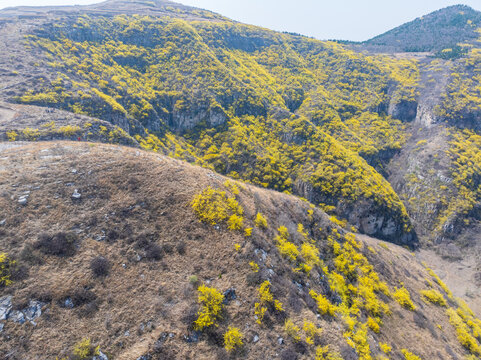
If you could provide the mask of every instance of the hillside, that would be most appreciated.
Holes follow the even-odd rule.
[[[415,118],[415,98],[418,73],[413,61],[367,56],[350,51],[338,45],[218,19],[198,21],[182,15],[196,10],[177,11],[158,3],[163,15],[116,15],[112,1],[97,6],[104,10],[101,14],[86,6],[49,17],[40,12],[21,22],[13,20],[9,9],[1,33],[6,38],[4,56],[0,56],[7,84],[0,93],[7,101],[61,109],[111,122],[133,136],[142,146],[199,164],[224,174],[270,188],[296,194],[332,210],[339,218],[346,218],[362,232],[414,247],[417,242],[404,207],[383,176],[384,166],[404,142],[403,122]],[[18,15],[30,11],[17,8]],[[14,59],[6,54],[17,53]],[[9,132],[21,133],[12,127]]]
[[[466,305],[455,299],[439,279],[407,250],[365,236],[352,234],[332,222],[324,212],[295,197],[229,180],[208,170],[150,152],[117,146],[71,142],[43,142],[3,149],[0,153],[0,189],[1,247],[9,256],[1,262],[18,261],[2,268],[2,282],[7,278],[14,281],[2,290],[0,315],[8,313],[8,320],[2,322],[0,350],[8,359],[63,358],[76,347],[89,353],[89,346],[77,344],[88,338],[109,359],[224,359],[228,358],[335,359],[379,358],[404,359],[435,359],[463,358],[469,352],[479,355],[479,320],[474,320]],[[216,325],[199,321],[198,293],[216,288],[222,298],[221,316],[210,307],[209,317]],[[243,347],[226,354],[223,336],[230,326],[240,330]],[[26,196],[25,205],[18,201]]]
[[[458,56],[465,50],[457,44],[471,43],[479,37],[477,30],[481,24],[481,13],[465,5],[455,5],[431,13],[404,24],[389,31],[364,42],[363,44],[378,50],[390,52],[424,52],[439,53],[439,56],[452,57]]]
[[[0,271],[0,354],[7,353],[7,359],[43,358],[77,359],[98,345],[101,351],[94,360],[117,359],[260,358],[273,359],[418,359],[472,359],[481,357],[481,280],[481,87],[481,40],[479,12],[463,5],[452,6],[424,16],[362,44],[326,42],[240,23],[211,12],[166,1],[111,0],[89,6],[19,7],[0,10]],[[230,343],[235,346],[240,330],[243,346],[226,354],[224,335],[231,325]],[[209,308],[196,302],[202,294],[213,302]]]

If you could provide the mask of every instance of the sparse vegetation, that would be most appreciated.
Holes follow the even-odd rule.
[[[415,310],[416,308],[413,302],[412,302],[410,294],[408,290],[403,286],[397,288],[393,294],[394,297],[399,304],[405,308],[409,310]]]
[[[36,248],[40,250],[44,253],[49,255],[64,256],[72,256],[76,251],[75,247],[75,243],[79,238],[73,233],[59,232],[53,235],[46,233],[41,233],[38,237],[38,241],[34,244]]]
[[[106,258],[102,256],[98,256],[91,260],[90,267],[95,277],[103,277],[107,276],[109,272],[111,267],[109,262]]]
[[[15,264],[15,261],[9,258],[8,254],[4,252],[0,252],[0,288],[3,287],[8,286],[12,284],[11,274],[13,265]]]
[[[449,130],[443,147],[431,140],[412,115],[403,116],[403,109],[417,111],[423,63],[400,55],[390,56],[356,52],[343,45],[236,23],[208,12],[179,5],[140,1],[134,5],[155,10],[146,15],[112,15],[108,11],[89,16],[78,12],[45,17],[41,29],[25,16],[27,35],[21,44],[37,57],[19,67],[20,72],[36,67],[36,76],[22,77],[22,88],[11,88],[17,102],[48,107],[42,123],[33,125],[19,115],[21,128],[0,133],[4,140],[72,139],[117,142],[132,136],[109,122],[123,125],[147,151],[95,144],[31,144],[21,156],[12,143],[0,158],[1,182],[5,196],[0,196],[0,287],[5,287],[4,309],[12,296],[12,316],[25,316],[25,324],[3,321],[1,330],[8,341],[0,344],[0,351],[16,351],[15,356],[39,356],[41,349],[71,349],[65,342],[87,329],[94,342],[105,344],[114,356],[138,358],[186,358],[200,351],[223,360],[229,357],[333,360],[402,357],[413,360],[419,356],[448,357],[468,352],[474,357],[481,356],[481,323],[467,306],[457,299],[430,268],[431,281],[411,253],[398,246],[377,242],[364,234],[412,246],[417,241],[405,205],[386,179],[392,175],[397,189],[405,187],[414,193],[404,200],[410,212],[415,201],[430,209],[436,234],[456,238],[455,230],[477,222],[480,185],[478,128]],[[439,56],[450,58],[464,56],[448,66],[470,66],[468,73],[450,76],[447,95],[436,113],[455,127],[452,111],[476,113],[477,50],[441,49]],[[403,156],[402,148],[417,156],[440,156],[429,171],[408,164],[410,174],[391,174],[392,163]],[[68,359],[90,359],[100,351],[86,338],[77,344]],[[441,206],[423,202],[431,193],[419,189],[435,177]],[[49,118],[53,107],[70,111],[76,122],[59,124]],[[20,282],[13,259],[28,263],[31,279]],[[411,341],[407,351],[403,331],[417,328],[423,336],[422,342]],[[82,190],[82,201],[71,201],[73,185]],[[8,69],[14,58],[3,62],[2,77],[9,79]],[[26,205],[16,199],[27,189],[31,197]],[[40,310],[43,318],[32,322],[26,315]],[[442,131],[446,125],[440,121],[429,131]],[[186,160],[208,169],[187,165],[170,157]],[[89,268],[94,278],[78,271]],[[34,239],[39,229],[51,229]],[[102,120],[87,119],[83,115],[99,116]],[[409,139],[412,127],[420,132]],[[414,214],[416,226],[425,226]],[[86,326],[90,323],[103,324],[99,328]],[[65,338],[55,338],[60,328]],[[455,333],[460,344],[451,341]]]
[[[447,305],[446,301],[441,293],[434,289],[431,289],[427,290],[421,290],[421,294],[422,298],[425,302],[429,302],[443,307],[446,307]]]
[[[217,289],[208,287],[202,284],[198,289],[198,301],[201,305],[201,309],[199,311],[198,316],[194,323],[194,328],[198,330],[202,330],[216,324],[216,322],[221,316],[223,305],[224,296]]]
[[[90,339],[87,338],[82,340],[76,344],[75,345],[72,352],[72,360],[86,360],[94,356],[98,356],[99,354],[99,346],[96,347],[92,345]]]
[[[243,346],[243,336],[239,329],[234,327],[229,327],[227,332],[224,335],[224,339],[225,349],[229,352],[235,351],[236,350]]]

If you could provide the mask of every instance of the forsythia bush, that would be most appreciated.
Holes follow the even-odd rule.
[[[242,338],[243,338],[242,334],[238,328],[233,327],[229,327],[227,332],[224,335],[224,339],[225,349],[230,352],[231,351],[235,350],[243,345],[243,343]]]
[[[84,360],[89,358],[90,357],[99,355],[99,350],[100,346],[94,347],[91,345],[91,341],[87,338],[82,340],[75,345],[73,351],[73,355],[75,360]]]
[[[380,331],[380,326],[381,320],[378,318],[376,318],[368,317],[367,323],[368,327],[376,333],[379,333]]]
[[[209,186],[199,194],[195,196],[191,203],[192,208],[201,221],[205,222],[212,225],[218,224],[227,220],[229,229],[236,230],[241,230],[243,223],[243,209],[234,197],[228,197],[225,191],[214,189]]]
[[[314,344],[314,339],[321,335],[322,331],[322,329],[318,329],[315,324],[309,321],[304,320],[303,327],[304,332],[306,336],[305,340],[307,344],[312,345]]]
[[[420,291],[422,298],[425,302],[430,302],[437,305],[445,307],[447,306],[446,300],[444,299],[443,295],[436,290],[432,289],[428,289],[430,290],[422,290]]]
[[[0,256],[0,287],[9,286],[12,282],[10,278],[11,276],[11,269],[12,267],[15,263],[15,261],[9,258],[7,253],[1,251]]]
[[[334,316],[336,311],[336,306],[331,303],[326,297],[321,294],[317,294],[314,290],[310,290],[309,294],[317,303],[319,313]]]
[[[381,350],[382,351],[387,354],[391,352],[392,351],[392,347],[389,344],[385,343],[381,343],[380,341],[379,346]]]
[[[416,308],[414,304],[411,299],[409,291],[403,286],[401,288],[397,288],[393,295],[397,302],[402,306],[409,310],[415,310]]]
[[[298,326],[293,323],[291,319],[287,319],[285,322],[284,327],[284,329],[287,335],[295,342],[299,342],[301,338],[299,333],[300,329]]]
[[[198,313],[198,317],[194,324],[194,328],[197,330],[202,330],[215,324],[216,320],[220,317],[223,307],[224,295],[217,290],[218,289],[208,287],[202,284],[198,289],[199,294],[198,297],[198,301],[201,305],[201,308]]]
[[[266,311],[269,304],[273,305],[276,311],[285,311],[282,307],[282,303],[276,299],[274,299],[273,295],[270,290],[270,282],[266,279],[260,286],[258,290],[259,302],[255,302],[255,315],[257,316],[256,323],[261,324],[264,317]]]
[[[343,360],[342,356],[336,352],[333,352],[329,351],[329,345],[325,345],[327,346],[318,346],[316,349],[315,360]]]
[[[459,342],[470,352],[475,355],[481,356],[481,348],[472,333],[471,334],[470,325],[466,324],[464,319],[465,315],[461,308],[457,311],[452,308],[448,308],[446,312],[449,317],[449,321],[454,327],[456,331]],[[466,320],[470,321],[466,316]]]
[[[417,356],[405,349],[401,349],[401,351],[404,356],[406,360],[421,360],[421,358]]]
[[[255,223],[256,227],[262,228],[266,229],[268,226],[266,218],[264,217],[262,213],[258,212],[256,216]]]
[[[295,261],[299,255],[299,251],[296,246],[296,245],[288,241],[289,235],[287,228],[281,226],[278,230],[279,234],[276,236],[275,240],[277,243],[277,247],[279,251],[282,256],[287,258],[291,261]]]

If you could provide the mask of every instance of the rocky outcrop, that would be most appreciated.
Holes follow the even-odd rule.
[[[339,198],[335,204],[336,207],[334,211],[338,218],[345,219],[362,233],[400,245],[405,245],[414,248],[418,247],[418,239],[414,230],[406,221],[402,214],[392,209],[388,209],[380,206],[370,199],[359,199],[354,203],[350,202],[345,199]],[[295,185],[295,193],[307,199],[313,203],[332,203],[333,199],[329,199],[313,187],[310,183],[303,181],[298,181]]]
[[[198,109],[176,110],[174,109],[170,117],[169,124],[169,128],[174,131],[180,132],[193,129],[196,126],[203,123],[207,126],[211,127],[215,127],[224,124],[228,118],[226,113],[221,109],[215,108],[217,109]]]
[[[388,110],[388,114],[394,118],[405,122],[409,122],[413,121],[416,117],[417,113],[418,105],[417,101],[411,100],[413,101],[404,100],[398,101],[391,101]]]
[[[12,295],[8,295],[0,298],[0,321],[3,320],[12,321],[16,323],[23,324],[27,321],[36,326],[35,320],[42,315],[42,309],[46,304],[42,302],[34,300],[30,300],[27,307],[19,310],[14,310],[12,303]],[[1,328],[3,329],[3,325]]]

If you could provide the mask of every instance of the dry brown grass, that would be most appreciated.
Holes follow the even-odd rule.
[[[257,212],[262,212],[269,220],[268,230],[254,229],[253,236],[247,240],[240,232],[229,231],[223,226],[218,230],[199,222],[188,205],[195,194],[208,186],[222,188],[225,178],[207,170],[156,154],[125,147],[83,143],[60,142],[56,143],[34,143],[0,152],[0,220],[7,219],[0,229],[0,247],[29,267],[30,276],[3,291],[13,294],[15,303],[24,303],[33,298],[50,302],[36,327],[7,322],[0,345],[0,353],[12,353],[11,359],[51,359],[67,353],[75,343],[86,336],[118,359],[134,359],[149,351],[157,351],[153,359],[227,359],[219,339],[228,326],[237,326],[246,335],[244,351],[237,357],[249,359],[275,359],[292,344],[278,345],[278,336],[286,337],[282,329],[284,317],[271,316],[266,325],[258,326],[253,317],[256,287],[248,285],[249,261],[255,260],[261,267],[257,281],[270,277],[274,296],[283,302],[288,316],[298,324],[307,319],[318,324],[324,329],[321,341],[346,354],[352,353],[342,336],[342,320],[317,319],[309,297],[293,284],[297,277],[279,256],[273,241],[276,227],[284,225],[294,234],[298,223],[309,225],[306,219],[308,204],[291,196],[242,184],[239,201],[245,210],[246,223],[252,223]],[[396,351],[407,348],[426,359],[450,359],[446,347],[458,354],[463,353],[441,309],[426,306],[418,297],[413,296],[420,315],[415,322],[412,313],[390,302],[394,314],[384,319],[381,335],[370,335],[372,352],[377,354],[376,341],[389,342]],[[218,328],[195,344],[186,343],[183,338],[190,326],[189,317],[196,309],[195,284],[188,279],[193,275],[222,291],[235,286],[238,299],[227,304],[225,315]],[[377,254],[365,253],[391,287],[402,281],[414,296],[424,285],[425,270],[408,251],[392,245],[387,250],[379,246],[376,240],[361,236],[364,242],[376,248]],[[34,248],[39,234],[44,233],[72,232],[78,235],[75,255],[66,257],[45,254]],[[91,273],[91,261],[99,256],[106,258],[110,265],[108,276],[96,277]],[[314,213],[315,221],[324,228],[330,226],[326,215],[317,209]],[[59,305],[67,297],[78,299],[76,308],[68,309]],[[18,195],[30,190],[27,206],[17,204]],[[261,247],[269,254],[263,263],[254,252]],[[79,201],[71,198],[75,188],[83,195]],[[309,280],[313,289],[317,287],[315,270]],[[173,333],[163,342],[156,341],[165,333]],[[312,349],[298,359],[313,358]],[[154,246],[161,255],[147,256]],[[243,245],[239,253],[234,250],[234,243]],[[255,333],[260,337],[257,343],[251,342]],[[275,272],[269,276],[268,268]]]

